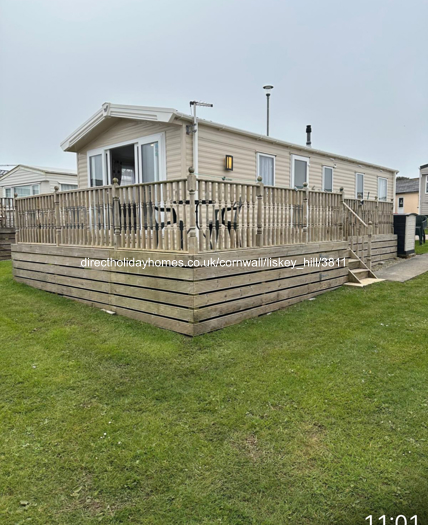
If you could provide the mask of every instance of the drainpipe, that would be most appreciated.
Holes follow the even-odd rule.
[[[196,109],[197,105],[196,102],[193,102],[193,167],[194,171],[197,177],[199,173],[198,164],[198,126],[196,113]]]
[[[396,199],[397,201],[396,194],[396,178],[399,172],[397,171],[395,172],[394,173],[393,190],[393,213],[396,213]]]

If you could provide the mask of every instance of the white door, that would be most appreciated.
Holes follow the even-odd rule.
[[[404,197],[399,197],[398,200],[398,213],[404,213]]]

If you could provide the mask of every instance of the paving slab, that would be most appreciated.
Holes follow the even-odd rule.
[[[375,272],[377,277],[390,281],[404,282],[422,274],[428,271],[428,253],[422,255],[418,255],[388,267]]]

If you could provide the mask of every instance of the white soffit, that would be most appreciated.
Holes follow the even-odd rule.
[[[79,149],[79,145],[85,143],[93,136],[96,129],[97,134],[110,126],[110,119],[119,118],[160,122],[171,122],[177,114],[176,110],[169,108],[162,108],[124,105],[120,105],[108,103],[104,103],[101,109],[93,115],[62,142],[61,146],[64,151],[69,151],[74,152]]]

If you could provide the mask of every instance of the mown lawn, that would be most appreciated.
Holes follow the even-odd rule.
[[[419,240],[418,237],[415,243],[415,250],[416,254],[419,254],[428,253],[428,242],[425,243],[421,245],[419,244]],[[427,238],[427,242],[428,240],[428,230],[425,230],[425,231]]]
[[[428,351],[428,274],[406,283],[381,283],[364,289],[344,288],[279,312],[193,340],[124,318],[109,315],[86,306],[12,282],[10,262],[0,264],[0,524],[8,524],[194,524],[281,524],[348,525],[364,524],[366,516],[419,515],[418,525],[428,524]]]

